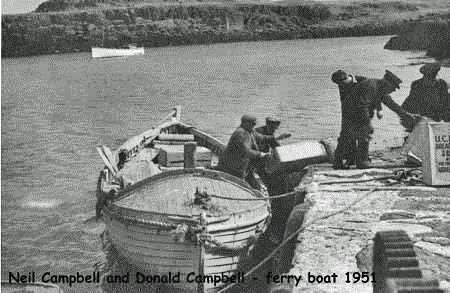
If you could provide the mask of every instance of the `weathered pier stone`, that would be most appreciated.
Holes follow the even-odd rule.
[[[441,280],[441,288],[447,289],[450,279],[450,247],[449,243],[450,225],[449,197],[442,194],[450,194],[449,189],[443,190],[418,185],[412,186],[386,178],[401,167],[398,161],[396,165],[376,169],[360,170],[332,170],[329,165],[318,165],[314,167],[314,175],[305,198],[305,204],[309,205],[308,211],[301,216],[302,224],[305,228],[298,236],[291,269],[287,274],[302,275],[302,280],[291,292],[372,292],[372,283],[354,282],[353,272],[366,272],[370,274],[372,269],[372,255],[373,237],[377,231],[404,230],[413,241],[420,267],[424,273],[424,277]],[[435,199],[433,208],[419,203],[429,203],[431,197]],[[335,212],[336,214],[325,219],[317,221],[315,220]],[[338,275],[333,280],[333,274]]]

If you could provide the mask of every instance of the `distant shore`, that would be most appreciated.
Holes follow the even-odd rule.
[[[450,22],[448,21],[450,17],[447,17],[447,20],[419,23],[391,38],[383,48],[393,50],[421,50],[426,51],[426,55],[434,58],[440,61],[445,66],[450,66]]]
[[[402,44],[414,44],[407,39],[416,35],[412,32],[416,27],[427,26],[431,29],[423,31],[426,36],[446,34],[448,42],[448,21],[450,14],[445,7],[397,1],[390,1],[373,3],[365,2],[348,4],[326,3],[299,4],[295,3],[259,4],[247,3],[243,4],[215,3],[157,3],[150,5],[136,5],[125,7],[99,7],[95,8],[64,6],[54,6],[65,1],[49,1],[39,6],[38,11],[47,11],[24,14],[2,16],[2,57],[10,57],[72,52],[89,52],[92,46],[119,47],[132,43],[146,47],[152,47],[246,41],[319,38],[400,34],[396,41],[391,41],[387,49],[405,49]],[[422,39],[418,39],[416,45],[406,49],[433,49],[431,53],[439,55],[449,55],[448,51],[422,46]],[[431,38],[428,44],[434,46],[436,38]],[[442,43],[443,49],[448,49],[444,39]],[[93,4],[97,1],[84,2]]]

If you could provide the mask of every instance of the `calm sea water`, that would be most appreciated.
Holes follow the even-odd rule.
[[[404,86],[392,96],[400,103],[408,95],[410,81],[420,77],[417,65],[408,65],[424,54],[382,50],[389,37],[364,37],[355,38],[239,43],[167,48],[148,48],[144,56],[122,59],[94,60],[86,53],[7,59],[2,59],[2,166],[1,196],[2,278],[7,277],[8,272],[49,271],[56,273],[92,272],[94,264],[105,260],[98,235],[103,231],[103,225],[90,219],[94,214],[96,179],[103,165],[95,150],[96,145],[105,144],[115,148],[127,138],[153,126],[175,105],[182,104],[184,120],[226,141],[238,123],[242,113],[255,113],[262,124],[265,115],[274,114],[284,119],[280,130],[292,132],[293,136],[287,142],[310,138],[336,137],[339,131],[340,107],[337,89],[330,79],[331,72],[340,68],[371,77],[381,77],[386,67],[404,79]],[[402,132],[395,115],[386,108],[384,120],[374,122],[376,135],[372,144],[378,148],[399,143]],[[72,288],[62,286],[66,292],[92,292],[94,287],[87,285],[76,285]],[[444,68],[440,74],[448,79],[450,70]]]

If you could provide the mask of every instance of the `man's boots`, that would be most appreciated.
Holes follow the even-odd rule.
[[[372,167],[370,166],[369,157],[369,140],[367,139],[362,139],[358,141],[357,152],[357,160],[356,164],[358,169],[366,169]]]
[[[335,170],[342,169],[349,169],[349,168],[347,164],[344,164],[344,160],[343,157],[342,152],[336,151],[335,153],[335,157],[333,163],[333,169],[337,169]]]
[[[349,169],[349,165],[344,163],[344,158],[349,155],[346,155],[348,152],[346,141],[341,137],[338,138],[338,143],[335,151],[334,154],[333,168],[336,169]]]
[[[356,165],[357,149],[356,141],[354,140],[348,142],[348,148],[346,153],[344,156],[344,157],[346,160],[346,165],[349,167],[353,165]]]

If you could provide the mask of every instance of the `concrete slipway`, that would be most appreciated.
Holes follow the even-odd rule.
[[[300,220],[304,229],[300,232],[295,243],[295,251],[287,249],[281,253],[279,271],[293,275],[301,275],[302,279],[295,287],[283,285],[273,286],[272,292],[356,292],[360,293],[372,292],[372,283],[346,283],[346,272],[372,272],[372,248],[374,235],[378,231],[404,229],[413,241],[420,267],[425,277],[440,279],[440,287],[446,292],[450,292],[450,188],[436,188],[426,186],[407,175],[419,175],[420,171],[405,167],[403,163],[405,159],[395,150],[373,154],[372,161],[376,168],[361,170],[354,169],[346,170],[333,170],[329,164],[318,165],[310,167],[309,177],[304,180],[307,192],[304,203],[295,207],[287,226],[285,236],[297,229]],[[336,274],[336,282],[319,284],[307,282],[308,273],[321,276]],[[292,266],[283,268],[283,258],[292,258]],[[397,174],[397,179],[385,178]],[[324,216],[328,218],[315,221]]]

